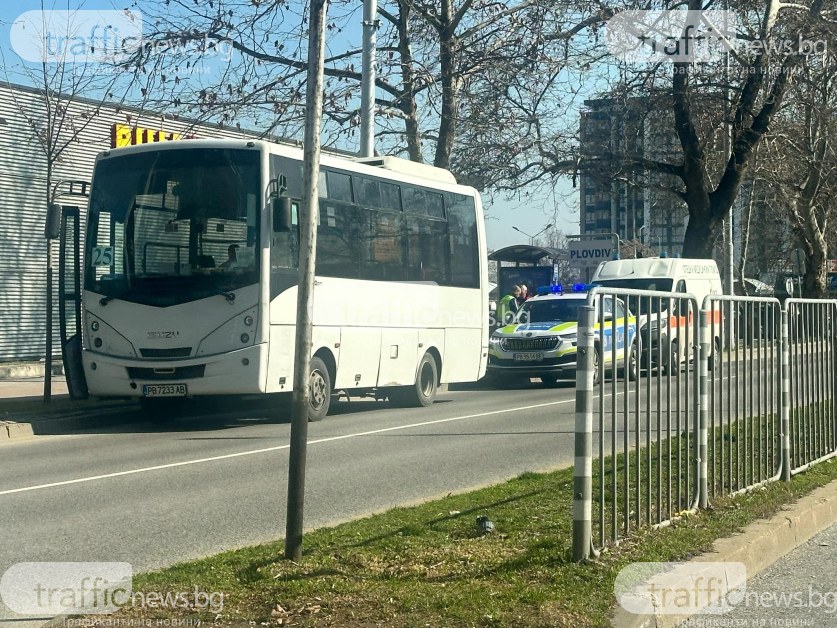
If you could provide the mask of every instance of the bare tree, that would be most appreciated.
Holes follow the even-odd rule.
[[[108,56],[91,45],[76,47],[71,43],[77,43],[71,33],[63,32],[64,39],[51,40],[51,29],[73,29],[73,12],[68,3],[59,17],[41,0],[39,10],[27,13],[30,19],[24,26],[31,30],[31,51],[40,60],[35,62],[23,58],[17,63],[9,63],[2,57],[5,80],[15,107],[26,122],[31,132],[32,144],[44,157],[45,184],[42,190],[44,211],[55,200],[56,168],[63,161],[65,153],[99,114],[103,104],[116,105],[125,99],[133,83],[133,78],[121,72],[107,71],[114,65],[108,63]],[[52,331],[53,299],[52,281],[53,243],[48,240],[46,246],[47,297],[44,399],[49,401],[51,396]],[[37,106],[33,107],[31,98],[23,99],[10,84],[13,73],[38,89]]]
[[[762,2],[730,2],[730,9],[737,9],[742,17],[742,28],[736,36],[746,44],[743,50],[733,47],[727,68],[726,61],[698,64],[685,60],[624,69],[629,78],[619,87],[631,97],[639,97],[649,104],[649,111],[670,110],[671,130],[680,145],[676,159],[660,159],[653,155],[607,154],[582,164],[583,168],[598,169],[615,162],[621,169],[637,172],[655,172],[671,176],[675,182],[670,191],[685,202],[689,211],[683,254],[688,257],[711,257],[723,223],[736,200],[757,147],[769,131],[789,88],[793,72],[805,54],[786,43],[806,40],[823,21],[823,0],[812,0],[806,4],[766,0]],[[688,0],[688,10],[699,11],[712,7],[712,2]],[[675,9],[681,4],[666,2],[664,8]],[[573,164],[556,162],[556,167],[565,169]]]
[[[527,165],[549,140],[555,153],[565,149],[554,144],[561,133],[551,129],[573,123],[559,116],[538,118],[542,111],[566,111],[576,96],[566,72],[584,51],[596,46],[595,38],[582,36],[613,12],[595,0],[562,0],[547,4],[526,0],[508,4],[462,0],[392,0],[379,3],[381,32],[378,37],[377,110],[378,146],[381,151],[452,169],[464,180],[484,189],[490,186],[514,188],[526,180]],[[171,0],[163,9],[151,3],[141,5],[151,27],[145,46],[130,60],[133,65],[157,76],[153,97],[196,116],[209,116],[224,122],[248,120],[267,131],[275,130],[288,137],[298,136],[305,112],[302,97],[306,61],[302,44],[308,23],[299,8],[287,3],[223,0],[202,4],[184,0]],[[330,48],[325,69],[325,143],[332,146],[351,147],[359,122],[360,49],[350,38],[347,26],[360,23],[359,3],[337,2],[328,25]],[[211,78],[200,73],[209,67],[216,72]]]
[[[788,218],[797,244],[804,251],[806,263],[803,284],[804,295],[813,298],[827,298],[828,227],[837,205],[837,149],[834,138],[837,133],[837,68],[833,58],[808,58],[796,70],[796,82],[792,89],[793,97],[781,113],[781,123],[762,154],[766,164],[764,168],[764,184],[771,190]]]

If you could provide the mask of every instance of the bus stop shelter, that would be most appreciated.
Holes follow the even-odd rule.
[[[526,284],[530,294],[537,294],[537,287],[545,285],[550,285],[553,281],[555,261],[569,259],[569,253],[567,249],[561,249],[521,244],[506,247],[493,252],[487,258],[498,263],[498,272],[497,276],[499,293],[498,299],[511,292],[514,285]],[[546,259],[550,260],[548,264],[542,263]]]

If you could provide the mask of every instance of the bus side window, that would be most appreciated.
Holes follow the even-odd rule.
[[[298,222],[299,202],[295,200],[291,202],[291,223],[292,227],[289,231],[275,232],[271,233],[271,268],[276,269],[286,268],[293,269],[298,268],[299,242],[299,231],[297,228]]]

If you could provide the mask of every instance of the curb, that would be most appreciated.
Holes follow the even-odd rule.
[[[40,399],[36,398],[29,401],[24,400],[4,401],[0,400],[0,444],[24,439],[43,434],[53,434],[67,431],[101,427],[118,423],[122,411],[134,411],[134,405],[129,401],[110,400],[106,401],[87,400],[83,401],[75,401],[65,398],[46,404]]]
[[[832,481],[767,520],[757,521],[747,526],[740,535],[716,540],[713,550],[687,562],[692,563],[715,562],[739,562],[745,564],[748,580],[821,532],[833,525],[837,519],[837,481]],[[614,628],[674,628],[698,613],[685,615],[633,615],[617,605],[613,613],[611,624]]]
[[[9,421],[0,421],[0,443],[7,441],[33,437],[34,435],[31,424],[25,423],[20,423]]]

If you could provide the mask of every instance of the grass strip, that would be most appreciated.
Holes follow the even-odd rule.
[[[283,544],[279,542],[234,551],[134,577],[135,601],[151,593],[168,593],[175,607],[157,608],[137,603],[127,605],[116,614],[116,618],[186,618],[225,625],[282,626],[608,626],[614,600],[613,582],[621,567],[633,562],[685,560],[710,549],[715,539],[730,536],[756,519],[764,518],[837,477],[837,462],[827,461],[785,483],[778,482],[745,495],[716,498],[711,509],[687,517],[661,530],[641,529],[622,544],[606,549],[597,560],[582,565],[571,562],[571,468],[544,474],[527,473],[504,484],[388,512],[306,534],[303,559],[298,563],[282,560]],[[481,535],[475,520],[485,514],[495,523],[495,532]],[[194,592],[223,593],[223,610],[209,602]]]

